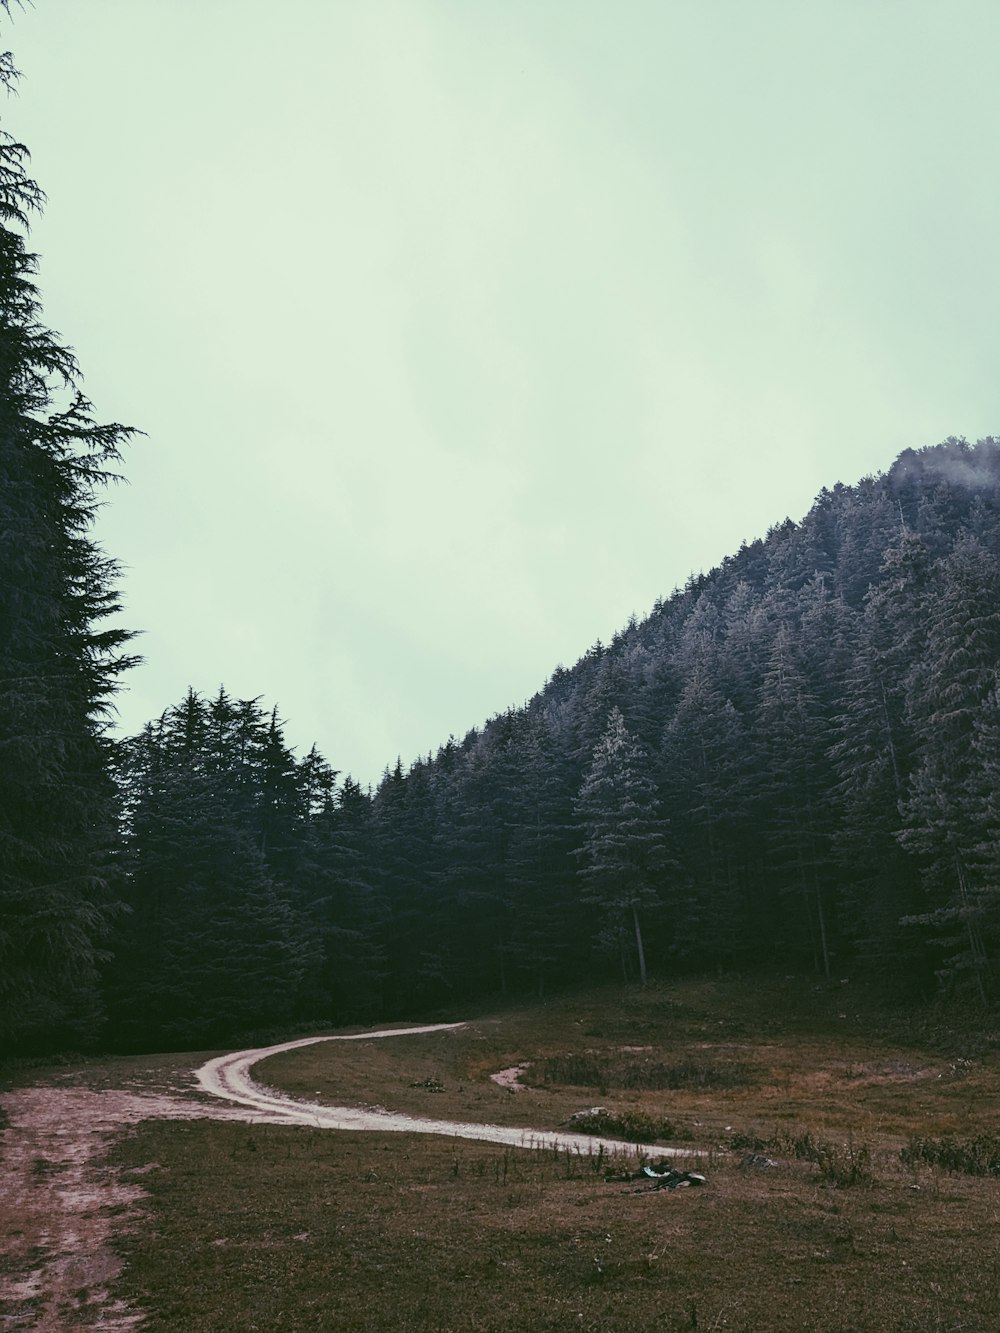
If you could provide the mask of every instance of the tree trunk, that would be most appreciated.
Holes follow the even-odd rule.
[[[646,966],[642,936],[637,908],[633,905],[632,910],[632,914],[635,933],[637,950],[639,970],[640,985],[644,987],[647,982]]]
[[[820,942],[824,976],[829,981],[831,972],[827,938],[825,915],[820,886],[814,879],[814,887],[820,936]]]
[[[972,920],[970,897],[963,863],[957,850],[955,856],[955,865],[959,888],[959,897],[966,928],[977,991],[981,1002],[984,1007],[988,1006],[988,998],[984,975],[989,973],[989,960],[981,933]]]

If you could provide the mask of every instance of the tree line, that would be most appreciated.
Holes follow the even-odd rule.
[[[118,924],[112,1009],[122,1030],[155,1029],[164,1041],[262,1023],[406,1013],[489,992],[538,994],[601,974],[639,981],[685,969],[807,968],[822,977],[865,968],[925,994],[939,985],[990,1001],[1000,918],[996,739],[1000,653],[1000,443],[954,441],[901,456],[887,474],[823,492],[801,524],[785,522],[629,625],[608,646],[596,645],[571,670],[558,670],[534,698],[404,769],[398,762],[370,794],[335,774],[316,751],[297,761],[284,742],[278,717],[252,702],[190,695],[121,749],[122,863],[130,912]]]
[[[605,975],[638,982],[688,969],[811,969],[822,978],[867,969],[914,993],[967,992],[985,1005],[996,999],[1000,936],[1000,758],[1000,442],[954,440],[901,455],[886,473],[823,491],[800,524],[787,520],[682,588],[568,669],[558,668],[534,697],[404,768],[398,760],[372,792],[339,775],[316,749],[299,758],[287,744],[277,712],[251,700],[190,692],[132,738],[115,742],[109,730],[116,684],[131,663],[128,632],[116,627],[118,568],[91,538],[92,515],[130,431],[95,421],[71,353],[43,323],[26,226],[41,200],[22,145],[0,136],[0,1042],[24,1050],[97,1041],[124,1047],[212,1044],[271,1028],[405,1015],[492,993],[536,995]],[[0,81],[14,78],[9,56],[0,61]]]
[[[1000,922],[999,735],[1000,724],[1000,441],[952,442],[901,456],[886,474],[823,492],[802,523],[784,522],[565,670],[559,668],[535,697],[405,768],[398,760],[372,792],[337,774],[316,748],[298,758],[286,742],[277,712],[227,694],[189,694],[136,736],[103,749],[115,813],[105,844],[106,888],[85,896],[101,958],[76,980],[91,991],[86,1023],[104,1010],[103,1040],[122,1046],[204,1045],[283,1026],[406,1015],[489,994],[537,994],[604,976],[639,982],[688,970],[809,969],[822,978],[863,971],[895,980],[902,993],[967,992],[984,1004],[995,998]]]

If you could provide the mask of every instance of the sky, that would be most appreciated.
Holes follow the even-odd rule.
[[[135,731],[193,688],[276,704],[299,754],[314,742],[336,768],[367,784],[536,693],[550,674],[787,516],[801,519],[821,488],[886,469],[902,449],[1000,433],[997,313],[1000,270],[1000,89],[995,70],[1000,21],[994,0],[140,0],[39,0],[1,22],[23,79],[0,124],[27,145],[48,206],[32,231],[46,320],[76,351],[96,417],[139,427],[94,535],[122,565],[123,617],[145,658],[118,698],[122,731]]]

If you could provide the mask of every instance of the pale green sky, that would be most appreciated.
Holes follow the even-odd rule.
[[[126,565],[127,623],[146,630],[121,714],[130,731],[194,687],[276,700],[300,749],[315,739],[334,765],[367,781],[534,693],[558,662],[566,665],[671,589],[789,515],[800,519],[821,487],[885,468],[902,448],[1000,432],[996,321],[1000,224],[1000,7],[995,0],[602,0],[40,0],[3,27],[24,79],[2,122],[27,143],[50,205],[35,231],[47,319],[76,348],[98,413],[145,429],[101,523],[100,538]]]

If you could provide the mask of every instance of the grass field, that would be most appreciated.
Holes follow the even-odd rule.
[[[708,1178],[704,1188],[639,1192],[634,1161],[521,1150],[427,1136],[350,1133],[205,1122],[144,1122],[116,1147],[117,1164],[148,1167],[146,1219],[119,1242],[128,1263],[116,1291],[149,1311],[149,1330],[642,1330],[651,1329],[994,1330],[1000,1327],[1000,1178],[992,1172],[1000,1092],[998,1042],[981,1024],[945,1025],[886,1008],[856,987],[734,980],[600,992],[480,1018],[456,1032],[306,1047],[272,1058],[256,1070],[262,1080],[310,1100],[375,1105],[439,1117],[555,1129],[576,1111],[600,1104],[614,1122],[657,1125]],[[490,1082],[489,1074],[524,1064],[527,1090],[512,1093]],[[900,1155],[918,1137],[930,1149],[907,1162]],[[934,1158],[940,1144],[972,1150]]]

